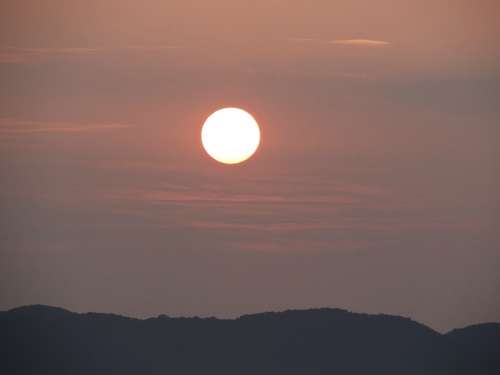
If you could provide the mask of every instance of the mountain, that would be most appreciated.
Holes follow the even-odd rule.
[[[171,318],[164,315],[143,320],[108,314],[89,313],[79,314],[58,308],[38,305],[18,308],[0,313],[0,374],[33,374],[67,375],[134,374],[211,374],[252,375],[381,374],[419,375],[448,374],[461,375],[500,374],[500,324],[493,323],[476,325],[442,334],[412,320],[396,316],[359,314],[337,309],[320,309],[246,315],[233,320],[190,318]]]

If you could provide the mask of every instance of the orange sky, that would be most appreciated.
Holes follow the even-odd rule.
[[[26,1],[4,1],[0,7],[0,203],[0,309],[31,303],[53,304],[81,311],[96,310],[143,316],[159,314],[230,316],[264,310],[303,307],[329,306],[410,316],[440,329],[500,318],[499,289],[499,162],[500,86],[499,7],[496,1],[227,1]],[[202,122],[213,111],[224,106],[240,106],[253,114],[262,127],[262,146],[249,162],[233,167],[218,165],[203,152],[199,139]]]

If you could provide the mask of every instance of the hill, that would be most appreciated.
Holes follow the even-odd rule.
[[[0,313],[0,374],[93,374],[198,374],[257,374],[261,375],[298,374],[409,374],[500,374],[500,324],[492,323],[472,326],[442,334],[412,320],[396,316],[360,314],[338,309],[320,309],[246,315],[234,320],[190,318],[172,318],[164,316],[142,320],[109,314],[90,313],[80,314],[57,308],[37,305],[18,308]]]

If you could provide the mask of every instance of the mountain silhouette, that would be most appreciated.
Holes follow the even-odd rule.
[[[237,319],[195,318],[171,318],[165,315],[142,320],[110,314],[92,313],[79,314],[55,307],[36,305],[0,312],[0,374],[20,374],[81,375],[120,374],[210,374],[253,375],[380,374],[421,375],[444,374],[500,374],[500,324],[492,323],[475,325],[441,334],[410,319],[396,316],[360,314],[338,309],[319,309],[245,315]]]

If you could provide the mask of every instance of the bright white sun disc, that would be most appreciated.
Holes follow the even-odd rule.
[[[243,162],[252,156],[258,148],[260,141],[260,129],[255,119],[246,111],[236,108],[225,108],[217,111],[208,117],[203,126],[201,137],[203,146],[207,153],[214,159],[222,163],[229,164],[235,164]]]

